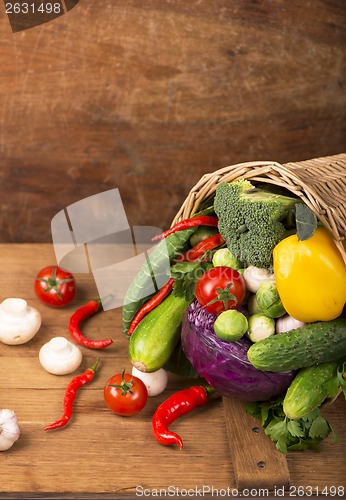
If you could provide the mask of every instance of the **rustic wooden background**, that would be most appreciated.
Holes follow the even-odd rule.
[[[80,0],[79,4],[69,12],[55,20],[29,30],[13,33],[2,1],[0,5],[0,193],[1,205],[0,242],[51,242],[50,221],[55,214],[67,205],[93,194],[116,187],[120,190],[130,224],[169,225],[189,190],[203,174],[233,163],[258,160],[295,161],[342,152],[345,148],[345,106],[346,102],[345,33],[346,3],[342,0],[316,0],[302,4],[301,0],[118,0]]]

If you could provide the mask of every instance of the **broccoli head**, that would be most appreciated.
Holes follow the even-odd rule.
[[[214,209],[219,221],[219,229],[229,249],[237,259],[244,263],[258,267],[268,268],[272,266],[272,250],[286,235],[286,221],[290,219],[295,208],[295,204],[301,201],[295,198],[256,188],[251,182],[245,179],[241,179],[230,183],[222,183],[217,187],[214,202]]]

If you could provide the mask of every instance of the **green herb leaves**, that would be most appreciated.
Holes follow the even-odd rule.
[[[267,435],[276,443],[276,448],[280,451],[285,454],[293,450],[318,449],[320,442],[331,434],[334,443],[337,441],[337,437],[328,421],[324,419],[320,413],[320,409],[317,408],[304,417],[298,420],[292,420],[286,417],[282,408],[283,396],[280,396],[275,402],[262,402],[250,403],[246,406],[246,410],[255,417],[260,419]]]
[[[175,264],[171,267],[171,276],[176,279],[173,288],[173,294],[176,296],[184,296],[188,300],[192,300],[195,295],[196,284],[199,278],[205,273],[208,268],[212,267],[211,262],[202,261],[198,260],[193,262],[179,262]]]

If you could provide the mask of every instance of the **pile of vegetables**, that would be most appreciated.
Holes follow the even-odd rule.
[[[341,390],[346,395],[345,369],[346,359],[346,320],[343,314],[346,298],[346,267],[331,235],[318,221],[310,209],[299,199],[281,192],[272,186],[255,186],[247,180],[238,180],[230,183],[221,183],[216,190],[213,206],[177,224],[156,238],[159,243],[131,285],[123,306],[123,331],[129,338],[129,358],[138,372],[151,373],[163,368],[192,377],[202,377],[206,392],[211,391],[248,401],[248,410],[261,419],[267,433],[281,451],[314,447],[333,430],[320,414],[321,403],[337,396]],[[155,295],[145,296],[153,277],[163,267],[163,256],[168,254],[171,264],[167,282]]]
[[[245,401],[249,412],[260,419],[266,433],[283,453],[317,447],[321,441],[334,432],[321,413],[322,405],[342,393],[346,396],[346,265],[331,235],[302,201],[267,185],[255,186],[247,180],[239,180],[217,186],[212,206],[178,223],[153,239],[157,243],[128,289],[122,311],[123,331],[129,341],[128,351],[133,373],[116,373],[104,384],[103,399],[109,410],[121,416],[133,416],[144,408],[149,397],[155,397],[166,389],[169,371],[195,380],[195,385],[174,394],[158,406],[152,417],[152,433],[160,444],[184,446],[181,437],[169,429],[174,420],[207,403],[214,394],[235,397]],[[104,349],[112,344],[112,339],[91,340],[83,332],[83,323],[102,309],[102,301],[98,299],[90,301],[72,314],[68,325],[71,341],[57,336],[41,347],[39,357],[42,367],[55,376],[77,371],[83,359],[80,347],[97,350]],[[21,298],[10,298],[0,303],[0,341],[14,345],[30,341],[41,326],[41,316]],[[73,274],[56,266],[47,266],[38,273],[34,288],[37,295],[46,306],[59,308],[71,303],[77,293]],[[100,363],[99,357],[92,366],[72,379],[66,387],[61,418],[43,428],[47,431],[64,428],[72,418],[74,400],[80,388],[92,382]],[[3,409],[0,413],[0,451],[9,449],[21,434],[13,410]],[[159,290],[153,294],[152,285],[154,278]],[[31,328],[23,331],[23,322]]]

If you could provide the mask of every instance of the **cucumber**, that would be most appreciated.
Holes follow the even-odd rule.
[[[249,360],[254,367],[262,371],[281,372],[293,370],[339,359],[341,357],[346,355],[346,318],[338,318],[332,321],[311,323],[302,327],[275,335],[262,340],[252,345],[249,349],[247,354]]]
[[[335,396],[335,394],[331,394],[330,388],[326,384],[337,376],[337,371],[340,361],[334,361],[301,369],[293,380],[286,393],[283,403],[283,410],[286,416],[291,419],[299,419],[307,415],[322,403],[326,398]]]
[[[184,312],[190,304],[192,300],[188,300],[183,296],[176,296],[171,293],[154,309],[145,316],[136,328],[130,338],[129,345],[129,358],[133,365],[138,369],[145,372],[152,372],[164,367],[173,353],[180,339],[181,325]]]

